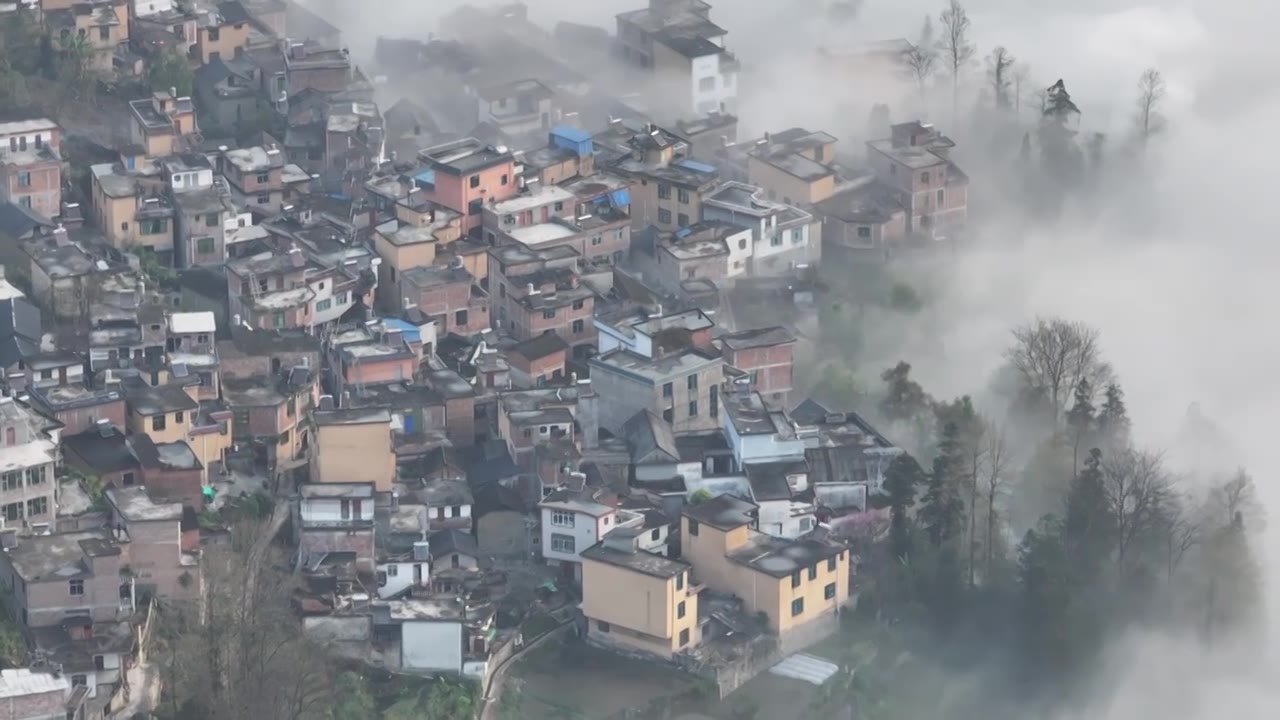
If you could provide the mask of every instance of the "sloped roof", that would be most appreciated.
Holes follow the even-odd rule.
[[[645,410],[638,413],[624,423],[622,434],[631,448],[632,462],[636,464],[655,463],[673,463],[679,461],[679,454],[676,445],[673,431],[670,425],[651,411]]]

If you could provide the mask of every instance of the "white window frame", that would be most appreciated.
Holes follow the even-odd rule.
[[[572,511],[560,509],[552,509],[550,513],[551,526],[571,528],[575,527],[576,520],[575,515]]]

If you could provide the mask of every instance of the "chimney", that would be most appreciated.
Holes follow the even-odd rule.
[[[290,50],[289,54],[291,59],[298,60],[306,59],[307,53],[306,48],[304,43],[294,43],[290,46]]]
[[[178,96],[176,89],[176,87],[172,86],[169,89],[169,94],[171,97],[176,99]]]

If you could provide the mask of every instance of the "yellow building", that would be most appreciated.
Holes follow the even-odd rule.
[[[396,461],[393,449],[390,412],[382,408],[315,410],[312,416],[315,427],[315,441],[310,462],[312,483],[372,483],[378,492],[390,493],[396,476]]]
[[[787,635],[819,620],[833,620],[839,608],[847,603],[849,595],[850,554],[846,548],[825,540],[806,538],[792,540],[774,537],[755,530],[757,506],[725,494],[706,502],[685,507],[682,519],[682,558],[691,565],[700,582],[715,591],[733,594],[741,598],[746,612],[765,614],[770,631],[780,635],[785,647]]]
[[[127,425],[130,433],[145,434],[157,445],[188,440],[192,424],[196,417],[198,405],[185,389],[175,384],[170,384],[153,387],[139,381],[124,384],[128,412]]]
[[[588,637],[596,642],[627,650],[648,653],[666,659],[697,646],[701,640],[698,622],[698,588],[692,586],[689,564],[637,549],[634,534],[615,532],[598,544],[582,551],[583,612],[588,621]]]

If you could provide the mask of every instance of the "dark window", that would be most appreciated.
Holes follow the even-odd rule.
[[[257,182],[261,184],[265,184],[269,182],[269,174],[265,173],[257,174]]]
[[[500,180],[500,184],[504,186],[508,185],[509,181],[509,178],[507,174],[502,174]]]
[[[698,536],[699,532],[699,524],[696,520],[688,519],[687,522],[687,526],[688,532],[690,536]]]
[[[184,419],[184,414],[181,410],[175,413],[175,422],[181,423]]]
[[[197,253],[202,254],[206,254],[213,253],[215,249],[215,239],[210,237],[197,238]]]
[[[677,222],[680,227],[687,227],[689,224],[689,217],[685,214],[682,213],[677,215]]]
[[[797,598],[791,602],[791,614],[793,617],[801,615],[804,610],[804,602],[803,598]]]
[[[945,193],[944,189],[939,189],[936,194],[937,200],[937,204],[940,208],[944,205]]]
[[[584,309],[585,305],[585,301],[579,300],[574,302],[572,306],[574,310],[580,310]]]
[[[676,576],[676,590],[679,591],[684,589],[684,573],[682,572]],[[657,539],[659,530],[655,529],[653,532],[653,539]]]
[[[87,675],[83,674],[76,674],[71,676],[71,681],[72,687],[87,687]]]
[[[652,541],[658,541],[660,538],[660,529],[655,529],[651,531],[650,537]],[[682,579],[678,577],[677,580],[677,589],[680,589]]]
[[[473,216],[481,214],[483,210],[483,200],[478,199],[470,202],[468,206],[468,214]]]
[[[455,314],[455,325],[460,326],[464,326],[468,324],[468,310],[458,310]]]
[[[718,417],[718,386],[714,385],[710,388],[709,416],[713,418]]]
[[[94,658],[94,663],[95,669],[100,671],[105,669],[105,660],[104,656],[100,655],[96,655]]]
[[[791,584],[792,588],[796,588],[800,586],[802,577],[800,571],[794,571],[791,576]]]
[[[663,389],[663,397],[673,397],[673,383],[669,382],[664,384]]]
[[[684,188],[680,188],[678,191],[678,202],[682,204],[688,204],[690,201],[690,195],[688,190]]]
[[[478,175],[471,175],[468,180],[470,188],[478,188],[480,184],[480,179]]]
[[[454,518],[461,517],[461,506],[452,506],[450,509],[450,516]]]
[[[668,408],[663,411],[663,420],[669,423],[673,421],[673,408]]]
[[[687,377],[687,385],[688,389],[692,390],[696,390],[698,386],[698,378],[696,374],[694,374]]]
[[[689,413],[689,417],[697,417],[698,413],[698,408],[697,401],[690,401],[688,408]]]
[[[219,39],[220,31],[218,27],[212,27],[208,29],[208,37],[211,42],[217,42]]]
[[[920,175],[920,182],[927,184],[929,181],[929,172],[922,172]]]
[[[122,476],[122,484],[125,486],[132,486],[135,482],[135,478],[133,472],[125,472]]]
[[[830,557],[827,562],[827,567],[828,571],[836,571],[837,567],[837,561],[835,557]]]
[[[576,334],[584,332],[585,326],[585,321],[580,319],[573,321],[572,326],[572,332]]]
[[[817,576],[817,566],[815,565],[808,568],[808,580],[816,580]]]
[[[659,199],[669,199],[671,195],[671,186],[663,182],[658,183],[657,192]]]
[[[659,223],[666,224],[671,224],[671,211],[664,209],[658,209],[658,217]]]
[[[110,41],[110,26],[103,26],[98,28],[99,30],[99,36],[100,40],[105,41]]]
[[[610,632],[611,627],[609,623],[601,620],[602,621],[597,621],[597,627],[600,632],[606,633]]]
[[[872,234],[871,228],[867,226],[859,226],[857,229],[857,236],[860,238],[870,238]]]
[[[682,646],[687,645],[689,641],[689,629],[684,629],[680,631],[679,640],[679,645]]]
[[[152,420],[152,429],[156,431],[161,431],[166,429],[166,416],[164,415],[154,416]]]
[[[836,585],[832,583],[825,586],[824,591],[824,598],[828,600],[834,599],[836,596]]]
[[[554,319],[556,316],[556,309],[552,308],[543,311],[543,315],[544,319]]]
[[[677,619],[681,619],[685,617],[686,611],[686,605],[684,601],[681,601],[677,606]]]
[[[80,579],[69,580],[69,594],[72,596],[84,596],[84,581]]]

